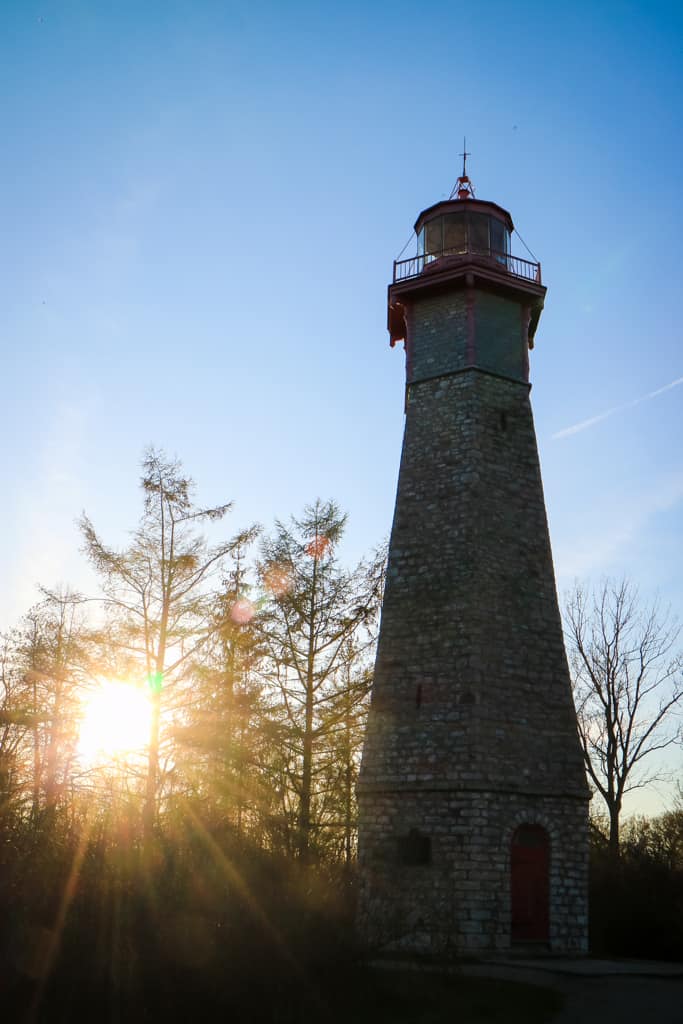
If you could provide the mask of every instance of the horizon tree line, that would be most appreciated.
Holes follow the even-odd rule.
[[[225,521],[230,503],[206,509],[195,502],[192,482],[178,463],[150,448],[142,459],[142,516],[126,548],[110,548],[85,513],[79,522],[85,553],[100,581],[101,594],[95,599],[73,592],[42,592],[41,599],[2,640],[0,670],[0,826],[14,816],[38,826],[70,821],[78,807],[96,804],[132,814],[146,840],[176,812],[200,813],[205,822],[230,825],[235,832],[305,861],[323,855],[350,863],[355,847],[355,782],[383,582],[384,554],[380,551],[347,570],[336,554],[348,518],[333,501],[317,500],[288,522],[277,522],[270,537],[253,525],[211,545],[202,528]],[[143,755],[117,757],[102,765],[85,764],[78,750],[78,728],[88,697],[102,679],[144,681],[151,710],[148,741]]]
[[[67,590],[41,592],[41,599],[0,642],[0,830],[19,820],[39,829],[72,824],[86,812],[124,821],[145,842],[178,815],[190,814],[306,863],[321,857],[350,865],[355,855],[356,816],[355,791],[381,606],[386,551],[383,546],[348,569],[337,556],[348,518],[332,500],[317,500],[266,534],[253,525],[211,544],[204,530],[227,519],[231,504],[205,508],[195,502],[193,481],[161,451],[149,449],[142,460],[142,513],[128,545],[119,550],[108,545],[85,513],[80,520],[83,550],[100,581],[100,595],[89,597]],[[565,602],[565,633],[580,736],[589,783],[604,801],[609,823],[608,847],[613,858],[618,855],[624,794],[662,777],[651,756],[681,741],[680,711],[683,706],[683,661],[678,650],[679,626],[657,603],[645,609],[633,584],[606,580],[592,592],[578,583]],[[106,764],[88,764],[79,753],[79,723],[89,697],[103,679],[128,680],[146,689],[151,711],[146,750],[110,758]]]

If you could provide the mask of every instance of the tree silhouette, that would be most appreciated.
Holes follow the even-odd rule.
[[[607,580],[592,595],[578,584],[567,600],[565,613],[566,635],[580,738],[587,772],[593,784],[604,800],[609,814],[609,846],[612,857],[618,857],[620,817],[625,794],[663,777],[662,769],[655,765],[651,756],[675,743],[681,737],[672,713],[683,703],[682,659],[675,649],[680,631],[667,612],[663,614],[656,603],[647,608],[641,606],[636,588],[627,579],[617,582]]]

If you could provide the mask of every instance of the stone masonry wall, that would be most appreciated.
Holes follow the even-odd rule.
[[[477,289],[437,293],[407,307],[409,334],[407,349],[407,381],[411,384],[462,369],[472,365],[522,381],[528,380],[527,339],[528,317],[518,302]]]
[[[585,794],[585,780],[565,657],[535,439],[527,386],[474,371],[416,384],[410,391],[369,724],[364,749],[361,783],[385,784],[393,781],[462,784]]]
[[[408,384],[464,368],[467,364],[467,346],[468,314],[466,292],[460,291],[440,294],[426,299],[408,309],[409,337],[407,351],[407,372]],[[458,345],[458,339],[462,339],[462,343]]]
[[[456,791],[428,792],[419,790],[368,794],[361,802],[359,867],[361,880],[358,929],[368,947],[436,955],[504,951],[510,949],[510,852],[512,836],[517,826],[527,823],[541,824],[550,835],[550,931],[549,952],[579,954],[587,952],[587,887],[588,883],[587,824],[584,801],[505,794],[493,791]],[[397,859],[394,839],[413,828],[419,828],[432,838],[431,862],[423,865],[401,865]]]
[[[447,346],[442,347],[442,376],[417,380],[425,327],[434,313],[410,310],[411,371],[404,440],[371,707],[359,782],[360,930],[368,943],[426,952],[506,949],[510,942],[510,838],[521,823],[544,825],[551,842],[550,944],[553,951],[578,952],[586,949],[587,791],[565,656],[528,386],[478,369],[460,369],[464,327],[450,335],[453,367],[447,372]],[[400,865],[396,842],[413,830],[430,838],[430,863]],[[449,300],[447,321],[453,323],[459,294]],[[521,309],[513,304],[510,313],[519,328]]]

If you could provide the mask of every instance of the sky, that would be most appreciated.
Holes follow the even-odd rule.
[[[403,425],[404,356],[386,334],[386,285],[419,211],[451,193],[465,136],[475,193],[510,210],[519,233],[541,263],[548,294],[531,359],[533,405],[560,595],[578,579],[598,583],[603,577],[629,575],[647,602],[656,596],[683,618],[683,352],[681,347],[683,7],[679,2],[484,2],[466,7],[452,2],[287,2],[186,0],[0,0],[0,225],[0,341],[2,354],[0,552],[0,629],[7,628],[37,599],[37,584],[91,588],[75,521],[84,509],[108,543],[124,544],[139,515],[139,462],[145,446],[155,444],[183,461],[204,506],[234,500],[231,528],[288,517],[316,498],[334,497],[349,514],[344,557],[358,559],[387,537],[391,524]],[[638,808],[656,812],[669,797],[664,789],[641,796]],[[517,237],[513,252],[529,255]]]

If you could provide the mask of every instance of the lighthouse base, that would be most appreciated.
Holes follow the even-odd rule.
[[[535,950],[552,954],[581,955],[588,950],[586,801],[584,797],[485,791],[397,792],[359,792],[360,818],[358,933],[365,946],[377,952],[443,957]]]

